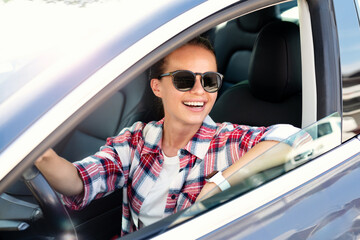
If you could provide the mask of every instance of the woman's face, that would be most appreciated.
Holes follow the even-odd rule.
[[[176,89],[173,85],[171,76],[162,77],[161,80],[156,79],[152,79],[152,88],[156,96],[161,97],[164,106],[165,120],[168,123],[172,122],[172,123],[184,125],[190,125],[199,127],[202,123],[204,119],[209,113],[213,106],[217,96],[217,92],[213,93],[206,92],[203,88],[200,81],[201,76],[197,75],[195,84],[193,88],[186,92],[182,92]],[[186,45],[168,55],[165,60],[164,73],[172,72],[178,70],[189,70],[193,72],[203,73],[209,71],[217,71],[216,59],[212,52],[200,46]]]

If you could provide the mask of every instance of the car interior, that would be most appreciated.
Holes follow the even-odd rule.
[[[255,42],[249,65],[248,79],[234,85],[225,90],[218,99],[210,115],[217,122],[222,122],[227,121],[255,126],[268,126],[277,123],[288,123],[301,128],[301,111],[302,107],[301,82],[301,56],[299,34],[299,27],[294,23],[282,21],[276,21],[270,23],[263,27]],[[241,103],[241,107],[235,111],[231,111],[233,107],[232,103]]]
[[[229,122],[255,126],[266,126],[278,123],[288,123],[301,128],[302,112],[302,87],[300,38],[298,22],[296,18],[290,20],[282,18],[282,13],[296,6],[296,0],[279,5],[273,6],[230,20],[211,29],[202,34],[212,42],[215,50],[218,64],[218,71],[224,75],[224,81],[216,103],[210,115],[216,122]],[[155,120],[160,120],[163,116],[159,106],[159,101],[153,94],[149,84],[149,75],[147,70],[111,97],[91,114],[69,134],[60,141],[54,148],[58,154],[72,163],[96,152],[105,142],[107,137],[118,135],[120,130],[138,121],[148,122]],[[68,210],[77,232],[86,239],[108,239],[120,232],[121,224],[121,213],[122,191],[118,190],[100,199],[94,201],[83,210],[77,211]],[[0,232],[0,239],[20,239],[29,232],[37,232],[36,223],[39,219],[34,217],[39,208],[29,189],[19,180],[0,197],[0,212],[10,204],[2,204],[10,198],[14,198],[12,216],[8,218],[26,222],[31,226],[22,231],[14,231]],[[234,112],[234,105],[238,106]]]

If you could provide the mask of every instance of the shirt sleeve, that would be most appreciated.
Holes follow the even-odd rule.
[[[66,206],[74,210],[80,210],[89,204],[92,200],[97,199],[113,191],[118,188],[122,188],[125,184],[129,169],[131,160],[130,159],[131,153],[136,149],[138,136],[141,132],[142,124],[134,124],[131,128],[125,129],[116,137],[108,138],[106,145],[101,147],[99,152],[82,160],[73,163],[77,169],[78,173],[82,180],[84,185],[84,189],[83,194],[69,197],[61,196]]]
[[[294,148],[296,148],[304,144],[313,140],[310,134],[305,130],[286,124],[280,124],[269,127],[267,134],[266,133],[262,139],[263,140],[273,140],[285,143]]]
[[[300,129],[288,124],[279,124],[266,127],[253,127],[242,125],[237,125],[236,130],[232,132],[230,139],[237,139],[239,146],[239,153],[238,158],[242,156],[253,147],[260,142],[269,140],[281,142],[288,138],[294,134],[300,131]],[[287,144],[292,145],[292,143],[290,142]]]
[[[285,140],[299,132],[302,129],[300,129],[289,124],[276,124],[278,125],[273,125],[267,128],[260,140],[261,141],[271,140],[280,142]],[[292,145],[291,141],[287,143],[290,145]]]

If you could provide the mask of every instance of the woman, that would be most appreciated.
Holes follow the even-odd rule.
[[[198,37],[177,49],[153,66],[152,71],[151,87],[155,95],[163,102],[164,118],[158,122],[143,123],[139,122],[128,128],[123,129],[118,136],[110,138],[98,153],[73,164],[60,157],[51,148],[34,163],[57,191],[64,195],[64,202],[73,209],[80,209],[87,205],[90,201],[118,188],[123,188],[123,204],[122,235],[129,233],[189,206],[214,188],[225,189],[231,185],[223,178],[232,174],[243,165],[284,138],[284,131],[289,135],[299,130],[289,125],[277,125],[267,128],[263,127],[255,128],[227,123],[215,124],[208,115],[214,104],[222,81],[222,75],[218,73],[214,51],[207,40]],[[206,181],[209,175],[216,175]]]

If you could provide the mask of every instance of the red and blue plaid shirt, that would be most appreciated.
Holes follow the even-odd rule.
[[[65,204],[72,209],[81,209],[95,199],[99,198],[105,194],[120,188],[123,188],[122,217],[122,236],[139,228],[139,214],[142,203],[156,181],[162,168],[164,158],[161,152],[161,143],[164,119],[158,122],[151,122],[147,124],[140,122],[135,123],[129,128],[123,129],[118,136],[107,139],[107,143],[97,153],[74,164],[77,168],[84,183],[84,192],[81,196],[69,197],[63,197]],[[193,204],[205,183],[205,177],[215,170],[223,170],[230,166],[256,144],[261,141],[268,140],[280,141],[300,130],[289,125],[275,125],[267,128],[263,127],[252,127],[227,123],[216,124],[211,118],[207,117],[198,131],[184,148],[180,149],[178,153],[180,161],[180,170],[170,186],[165,209],[164,217],[186,208]]]

